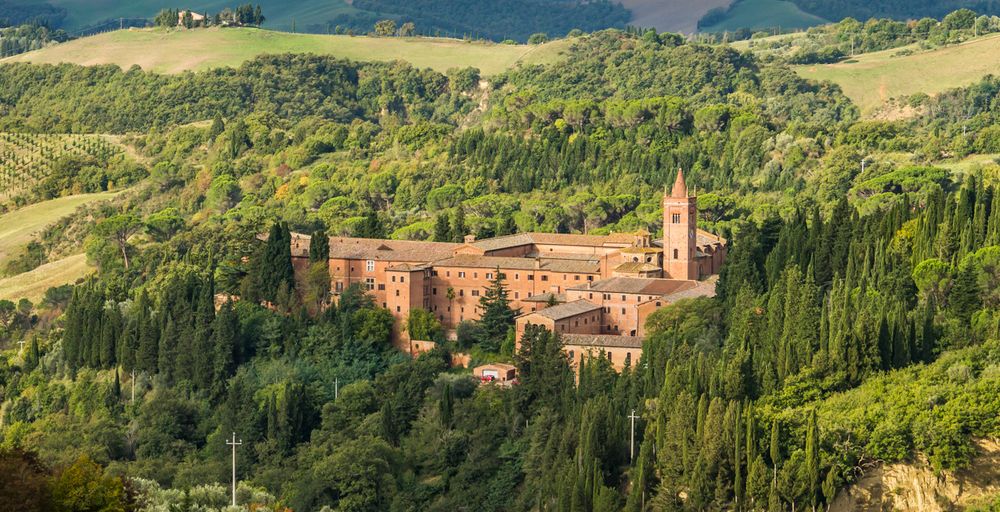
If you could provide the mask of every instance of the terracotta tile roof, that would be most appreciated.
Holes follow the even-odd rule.
[[[446,267],[459,267],[492,269],[499,268],[503,270],[539,270],[568,273],[600,273],[600,262],[596,260],[561,260],[507,257],[486,256],[461,254],[453,257],[435,262],[435,266]]]
[[[624,262],[613,270],[617,272],[633,273],[644,272],[654,272],[662,269],[657,265],[651,263],[641,262]]]
[[[670,302],[675,302],[682,299],[701,297],[714,297],[716,294],[716,283],[717,279],[702,281],[694,281],[696,286],[664,295],[664,299]]]
[[[540,244],[547,245],[559,245],[593,247],[614,247],[631,245],[635,235],[630,233],[614,233],[605,235],[566,234],[529,232],[475,241],[471,244],[487,251],[510,248],[519,246]]]
[[[403,262],[430,262],[451,257],[455,249],[461,245],[453,243],[373,239],[342,237],[330,237],[330,258],[337,259],[380,260]]]
[[[539,315],[556,321],[595,311],[603,308],[600,306],[581,299],[574,301],[549,307],[525,314],[520,316],[535,315]]]
[[[664,279],[658,279],[627,277],[615,277],[593,282],[588,288],[586,285],[570,288],[576,290],[593,291],[607,293],[617,293],[658,295],[662,296],[694,288],[698,285],[698,281],[691,281]]]
[[[599,348],[605,347],[614,348],[630,348],[641,349],[645,338],[640,336],[600,335],[576,334],[559,334],[560,339],[564,345],[570,345]]]
[[[697,233],[697,245],[702,246],[706,245],[719,244],[726,244],[726,239],[714,234],[704,230],[698,228]]]

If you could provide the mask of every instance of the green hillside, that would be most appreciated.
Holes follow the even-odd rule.
[[[782,0],[745,0],[736,3],[730,8],[722,20],[712,25],[700,28],[705,32],[713,32],[734,31],[740,29],[758,29],[779,27],[783,29],[798,28],[804,28],[829,23],[825,19],[803,11],[794,3]]]
[[[959,44],[926,51],[911,52],[910,48],[888,50],[861,55],[841,63],[808,65],[796,67],[797,73],[806,78],[831,81],[839,85],[850,98],[866,113],[870,113],[888,100],[921,92],[932,95],[950,88],[968,85],[987,75],[1000,73],[1000,61],[992,57],[1000,50],[1000,35],[990,35]]]
[[[377,61],[405,60],[418,67],[428,67],[442,72],[454,67],[476,66],[486,75],[498,73],[520,63],[546,63],[559,59],[560,53],[569,46],[571,40],[561,40],[541,45],[507,45],[438,38],[377,38],[340,35],[305,35],[246,28],[233,29],[174,30],[150,29],[117,31],[80,39],[0,61],[5,62],[59,63],[66,62],[88,65],[115,64],[125,69],[137,65],[148,71],[171,73],[237,65],[258,55],[285,53],[317,53],[356,60]]]

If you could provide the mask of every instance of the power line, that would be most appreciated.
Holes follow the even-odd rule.
[[[227,440],[226,444],[232,447],[232,506],[236,508],[236,447],[243,444],[242,439],[238,441],[236,440],[235,431],[232,434],[232,440]]]

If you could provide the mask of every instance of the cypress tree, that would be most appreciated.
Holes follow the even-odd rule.
[[[771,459],[771,463],[774,468],[777,469],[781,462],[781,453],[779,424],[776,418],[772,423],[770,438],[770,449],[769,454]]]
[[[456,209],[451,224],[450,238],[452,242],[459,243],[463,242],[465,237],[468,233],[467,227],[465,223],[465,213],[463,208],[460,204]]]
[[[450,383],[446,383],[443,388],[441,398],[439,404],[441,426],[447,429],[451,428],[454,404],[453,401],[451,385]]]
[[[309,256],[310,263],[323,263],[328,265],[329,261],[329,249],[330,251],[329,238],[325,230],[321,229],[312,233],[310,241]]]
[[[807,427],[805,448],[806,468],[806,481],[808,496],[814,509],[819,504],[819,466],[820,462],[819,443],[819,431],[817,421],[817,415],[815,409],[810,411]]]
[[[434,241],[439,242],[447,242],[451,241],[451,229],[449,220],[446,213],[439,213],[435,219],[434,236]]]
[[[239,342],[239,320],[232,306],[231,301],[227,301],[221,308],[215,319],[213,332],[214,338],[214,373],[212,385],[215,396],[221,396],[228,378],[232,376],[235,372],[239,356],[238,352]]]
[[[158,360],[158,372],[165,377],[168,383],[173,382],[177,374],[176,371],[177,344],[178,336],[175,323],[171,315],[168,313],[159,341]]]

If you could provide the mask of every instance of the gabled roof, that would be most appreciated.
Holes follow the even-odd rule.
[[[548,307],[540,310],[522,315],[520,316],[535,315],[539,315],[556,321],[576,316],[601,309],[603,308],[600,306],[581,299],[575,301]]]

